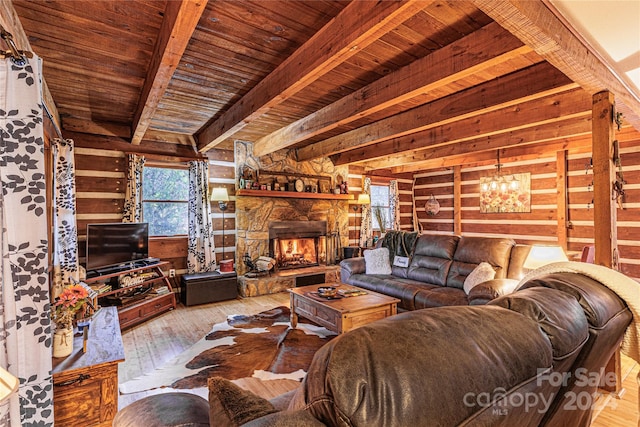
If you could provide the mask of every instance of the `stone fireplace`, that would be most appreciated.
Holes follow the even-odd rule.
[[[348,245],[348,223],[349,207],[348,200],[340,199],[329,194],[325,197],[304,198],[292,194],[288,197],[278,197],[282,194],[274,191],[264,196],[242,195],[237,192],[235,200],[236,230],[236,270],[239,276],[243,276],[248,270],[243,261],[245,255],[254,260],[260,256],[276,255],[276,249],[271,225],[285,223],[285,227],[280,227],[283,234],[278,235],[278,252],[285,260],[285,267],[278,267],[278,271],[284,274],[292,274],[302,267],[303,274],[316,268],[322,268],[335,263],[339,248]],[[277,152],[259,159],[253,157],[250,143],[236,140],[235,145],[236,175],[240,176],[243,166],[249,166],[255,170],[269,170],[330,177],[333,183],[348,175],[348,167],[344,166],[337,167],[327,158],[304,162],[297,162],[293,152]],[[292,242],[285,242],[290,234],[285,234],[284,230],[294,223],[303,227],[318,227],[318,230],[305,229],[304,234],[313,231],[312,243],[302,243],[317,252],[311,261],[307,257],[299,258],[300,246],[295,247]],[[314,267],[306,268],[311,263]],[[314,182],[304,182],[309,185]]]
[[[327,260],[327,221],[274,221],[269,223],[269,248],[270,254],[276,261],[276,268],[281,270],[287,269],[311,267],[326,264]]]

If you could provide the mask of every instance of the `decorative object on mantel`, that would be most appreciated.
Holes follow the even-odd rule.
[[[89,294],[86,288],[80,284],[76,284],[65,287],[52,306],[53,310],[50,315],[56,326],[53,339],[53,357],[65,357],[71,354],[73,350],[73,323],[78,312],[85,309],[88,300]]]
[[[500,153],[498,149],[497,158],[496,173],[489,177],[480,177],[480,213],[502,213],[531,212],[530,193],[530,187],[531,173],[525,173],[506,175],[502,174],[502,166],[500,163]]]
[[[438,214],[440,210],[440,203],[438,202],[433,194],[431,194],[429,199],[425,204],[425,209],[426,213],[430,216],[434,216]]]

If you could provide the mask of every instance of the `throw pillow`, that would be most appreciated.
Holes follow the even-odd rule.
[[[493,267],[489,263],[485,262],[481,262],[466,278],[463,285],[465,293],[468,295],[472,288],[481,283],[490,280],[494,279],[496,273]]]
[[[240,426],[253,420],[278,411],[269,401],[241,388],[230,381],[220,377],[213,377],[208,380],[209,394],[210,416],[211,425],[230,427]]]
[[[389,250],[385,247],[376,249],[372,249],[364,251],[364,254],[366,274],[378,274],[387,275],[392,273],[389,256]]]

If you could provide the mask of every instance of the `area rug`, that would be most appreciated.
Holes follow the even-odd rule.
[[[301,380],[305,375],[315,352],[336,334],[322,327],[308,323],[299,322],[296,329],[290,329],[290,312],[288,307],[281,306],[252,316],[232,315],[225,322],[216,324],[208,334],[190,348],[158,369],[121,384],[118,391],[123,394],[134,393],[164,387],[179,389],[193,389],[207,386],[207,379],[211,376],[220,376],[231,380],[252,377],[264,380],[273,379],[288,379]]]

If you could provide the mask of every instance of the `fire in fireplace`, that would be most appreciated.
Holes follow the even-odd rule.
[[[326,262],[326,221],[274,221],[269,224],[269,248],[271,255],[277,262],[276,267],[280,269],[289,269],[316,266]]]

